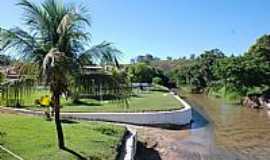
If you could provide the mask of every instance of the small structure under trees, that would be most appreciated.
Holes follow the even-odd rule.
[[[125,99],[126,92],[125,77],[121,72],[116,69],[112,70],[112,75],[106,77],[108,81],[103,78],[98,78],[93,75],[81,76],[81,66],[88,64],[93,64],[94,60],[104,65],[110,64],[119,67],[118,58],[120,51],[112,47],[112,43],[105,42],[87,49],[85,44],[90,43],[90,34],[85,29],[90,26],[87,10],[81,6],[69,5],[64,4],[64,2],[55,0],[45,0],[42,4],[38,5],[28,0],[20,0],[17,4],[24,10],[24,14],[23,18],[26,28],[22,29],[18,27],[9,29],[0,28],[1,53],[11,49],[16,50],[17,56],[21,58],[24,63],[31,62],[37,66],[38,76],[32,78],[36,82],[31,85],[25,85],[29,79],[28,76],[20,78],[20,80],[8,84],[3,87],[3,92],[2,97],[8,100],[13,95],[16,100],[16,104],[20,102],[22,95],[29,91],[37,84],[43,84],[48,86],[52,95],[52,104],[55,114],[55,122],[58,139],[58,145],[60,149],[65,149],[64,137],[60,119],[60,99],[62,95],[69,97],[76,97],[80,91],[88,92],[92,91],[101,93],[101,89],[97,90],[92,88],[97,84],[90,85],[93,83],[91,76],[97,79],[103,87],[106,81],[109,93],[114,95],[120,100]]]

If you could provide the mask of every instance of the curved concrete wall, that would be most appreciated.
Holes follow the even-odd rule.
[[[125,154],[123,160],[134,160],[136,152],[137,140],[137,134],[136,130],[130,129],[132,128],[127,127],[127,129],[129,133],[128,137],[127,138],[125,143],[124,150]]]
[[[60,115],[64,118],[84,119],[87,120],[108,121],[113,122],[128,123],[132,124],[151,125],[165,124],[178,125],[184,125],[189,124],[192,118],[192,113],[190,105],[184,101],[184,100],[177,96],[174,97],[180,101],[184,107],[183,109],[172,111],[159,112],[129,113],[63,113]]]

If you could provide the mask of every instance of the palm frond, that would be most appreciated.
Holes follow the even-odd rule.
[[[96,62],[103,65],[112,65],[118,67],[119,67],[119,59],[122,54],[122,52],[114,47],[113,48],[113,43],[104,41],[100,44],[94,46],[90,49],[85,52],[84,54],[88,54]]]
[[[51,31],[50,21],[50,17],[48,15],[42,8],[27,0],[20,0],[20,2],[16,4],[24,9],[24,15],[23,19],[25,22],[25,23],[29,28],[32,32],[38,32],[35,34],[39,34],[43,36],[47,36],[48,32],[45,31]]]
[[[1,51],[4,52],[12,48],[23,53],[23,57],[26,57],[29,53],[33,53],[36,48],[37,48],[37,44],[35,38],[30,35],[26,32],[19,28],[15,28],[8,30],[1,28],[0,29],[0,43]]]

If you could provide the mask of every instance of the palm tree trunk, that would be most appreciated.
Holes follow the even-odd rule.
[[[54,96],[51,96],[51,99],[52,101],[50,105],[51,113],[50,111],[50,116],[53,117],[54,117],[55,110],[54,107],[54,103],[52,103],[54,100]]]
[[[56,128],[58,139],[58,145],[60,149],[64,149],[65,147],[64,140],[64,136],[61,123],[60,114],[60,95],[56,93],[53,94],[54,102],[53,100],[54,106],[55,118],[55,122]]]

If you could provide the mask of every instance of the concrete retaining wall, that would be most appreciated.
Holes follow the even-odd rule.
[[[136,152],[137,140],[137,134],[136,130],[130,129],[132,128],[127,127],[128,135],[127,135],[123,150],[124,154],[123,158],[121,159],[126,160],[134,160]]]
[[[184,100],[177,96],[174,97],[185,107],[182,109],[173,111],[155,112],[133,113],[63,113],[60,115],[64,118],[82,119],[89,120],[104,121],[115,122],[126,123],[144,125],[156,125],[161,124],[180,125],[184,125],[189,124],[192,118],[192,113],[190,105],[184,101]]]
[[[149,112],[127,113],[61,113],[61,117],[64,118],[80,119],[98,121],[102,121],[115,122],[126,123],[142,125],[157,125],[161,124],[178,125],[185,125],[190,123],[192,118],[192,113],[191,106],[186,102],[178,96],[175,95],[175,97],[184,107],[183,109],[171,111],[157,112]],[[0,110],[8,110],[13,111],[19,113],[33,115],[44,115],[44,112],[27,110],[23,109],[16,109],[4,108]]]

